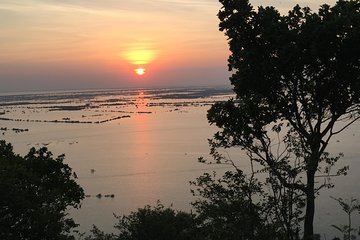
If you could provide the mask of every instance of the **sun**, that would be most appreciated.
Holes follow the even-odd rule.
[[[143,68],[138,68],[134,70],[136,71],[135,72],[136,74],[142,76],[140,75],[144,75],[146,70]]]
[[[144,40],[139,40],[125,45],[119,54],[124,60],[133,66],[134,71],[136,75],[141,76],[147,74],[147,69],[158,56],[160,51],[156,48],[155,43],[150,40],[142,39]]]

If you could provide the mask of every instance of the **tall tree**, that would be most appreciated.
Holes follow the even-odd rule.
[[[208,119],[211,124],[216,124],[221,130],[215,134],[211,141],[212,153],[217,161],[221,161],[222,157],[217,150],[237,146],[245,150],[252,160],[256,161],[268,171],[271,177],[288,189],[302,192],[306,200],[306,208],[304,224],[304,239],[313,239],[313,222],[315,210],[315,193],[327,184],[315,184],[316,175],[320,170],[328,175],[339,156],[331,157],[326,151],[331,138],[344,130],[360,117],[360,10],[360,0],[338,1],[333,7],[322,5],[317,13],[313,13],[309,8],[302,8],[297,5],[286,15],[282,15],[273,7],[259,7],[256,12],[248,0],[220,0],[223,6],[219,12],[220,28],[228,38],[231,54],[228,60],[229,70],[233,73],[230,79],[237,97],[227,102],[215,104],[208,112]],[[335,174],[341,174],[346,169],[341,169]]]
[[[66,210],[70,207],[79,208],[81,201],[84,197],[83,189],[78,185],[74,179],[72,170],[69,166],[63,163],[64,155],[53,158],[51,153],[45,148],[36,149],[32,148],[26,156],[22,157],[14,153],[12,145],[0,140],[0,239],[14,240],[69,239],[75,239],[70,233],[72,228],[77,226],[73,220],[67,216]]]

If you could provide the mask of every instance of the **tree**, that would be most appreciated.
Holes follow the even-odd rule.
[[[332,225],[332,227],[333,227],[343,234],[343,240],[351,240],[356,239],[356,235],[353,234],[357,232],[360,236],[360,234],[357,230],[359,229],[357,228],[353,228],[352,223],[351,215],[352,215],[354,211],[359,211],[360,209],[360,205],[359,201],[355,198],[351,197],[350,199],[346,199],[330,197],[333,199],[337,201],[341,207],[343,211],[347,214],[347,224],[345,225]]]
[[[196,220],[193,215],[180,211],[176,211],[171,208],[165,208],[162,204],[158,203],[155,207],[146,206],[127,216],[118,217],[119,222],[115,227],[120,231],[118,240],[184,240],[199,239],[198,236]]]
[[[220,128],[211,141],[211,152],[218,163],[224,158],[217,149],[237,147],[245,150],[250,158],[264,167],[270,178],[292,191],[297,191],[303,194],[306,201],[306,210],[304,218],[304,239],[313,239],[313,222],[315,210],[315,196],[322,187],[329,186],[327,182],[315,184],[316,173],[321,172],[330,177],[330,171],[340,156],[331,156],[326,151],[331,138],[345,129],[359,118],[360,74],[360,0],[338,1],[333,7],[322,5],[317,13],[312,13],[309,8],[301,8],[297,5],[288,14],[283,16],[273,7],[259,7],[256,12],[247,0],[220,0],[223,6],[219,12],[220,28],[228,38],[231,54],[228,60],[229,70],[233,73],[230,80],[236,94],[235,98],[224,103],[217,103],[208,111],[208,121]],[[346,173],[346,168],[342,168],[333,175]]]
[[[283,227],[283,223],[276,218],[274,212],[280,206],[267,198],[270,196],[263,191],[263,184],[256,179],[253,175],[249,176],[245,175],[239,168],[237,171],[227,171],[221,178],[217,178],[216,173],[212,174],[206,173],[199,177],[191,184],[197,188],[192,190],[194,195],[200,197],[196,201],[192,203],[198,214],[198,218],[201,223],[201,228],[206,239],[219,240],[240,240],[299,239],[294,236],[288,238],[287,229]],[[292,225],[295,229],[297,224]]]
[[[176,211],[170,207],[166,207],[159,202],[156,206],[152,207],[148,205],[143,208],[140,208],[136,211],[132,212],[128,215],[121,216],[117,216],[118,222],[114,228],[118,230],[118,234],[107,234],[101,231],[95,226],[92,231],[92,236],[88,236],[85,240],[198,240],[203,239],[198,228],[198,223],[194,215],[180,211]]]
[[[45,148],[36,149],[32,147],[26,156],[22,157],[14,153],[12,145],[0,140],[0,238],[9,240],[14,239],[20,240],[63,239],[75,239],[70,233],[72,228],[77,226],[72,218],[68,218],[66,210],[70,207],[79,208],[81,201],[84,197],[83,189],[75,182],[71,168],[67,165],[63,163],[64,155],[53,158],[51,153]]]

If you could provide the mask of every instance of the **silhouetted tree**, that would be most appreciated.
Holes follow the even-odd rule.
[[[192,203],[198,214],[198,218],[201,223],[201,229],[206,239],[219,240],[250,240],[287,239],[286,229],[283,228],[282,223],[274,216],[274,210],[279,207],[279,203],[275,204],[267,198],[270,196],[263,191],[263,184],[252,176],[247,176],[239,169],[236,171],[228,171],[219,179],[214,172],[213,176],[207,172],[191,184],[197,188],[192,190],[194,195],[199,197],[196,201]]]
[[[165,208],[162,204],[158,203],[155,207],[146,206],[127,216],[118,217],[119,222],[115,227],[120,231],[119,236],[119,240],[183,240],[198,239],[197,224],[194,215],[180,211],[176,211],[171,208]]]
[[[199,230],[197,221],[194,215],[180,211],[176,211],[169,207],[165,207],[160,202],[156,206],[152,207],[148,205],[135,211],[128,215],[121,216],[117,216],[118,222],[115,226],[115,229],[119,232],[114,234],[107,234],[103,232],[96,227],[93,228],[92,232],[92,236],[88,236],[85,240],[198,240],[203,239]]]
[[[77,184],[73,178],[73,173],[70,167],[63,163],[64,155],[53,158],[51,153],[45,148],[36,149],[32,148],[26,156],[22,157],[14,153],[12,145],[0,140],[0,239],[9,240],[14,239],[18,240],[65,239],[75,239],[71,234],[71,229],[77,226],[73,220],[67,216],[66,210],[70,207],[79,208],[81,201],[84,197],[83,189]]]
[[[355,198],[351,197],[350,199],[346,199],[330,197],[333,199],[337,201],[341,207],[343,211],[347,214],[347,224],[343,225],[332,225],[332,228],[333,227],[343,234],[343,240],[351,240],[356,239],[356,234],[360,235],[359,231],[359,227],[354,228],[352,224],[352,218],[351,220],[352,215],[355,211],[359,212],[360,208],[360,204],[358,200]]]
[[[251,159],[261,164],[273,180],[290,190],[302,193],[306,200],[306,210],[304,218],[304,239],[313,239],[313,222],[315,210],[315,195],[323,186],[329,186],[326,182],[320,185],[315,183],[316,173],[322,171],[327,175],[340,156],[332,157],[325,151],[331,138],[345,129],[359,118],[360,74],[360,0],[339,1],[332,7],[323,4],[317,13],[312,13],[310,9],[296,6],[284,17],[273,7],[259,7],[256,12],[247,0],[220,0],[223,6],[219,12],[220,28],[228,38],[231,54],[228,60],[229,70],[233,73],[230,79],[236,94],[235,99],[215,104],[208,112],[208,121],[222,129],[214,135],[211,142],[212,152],[216,161],[221,162],[223,158],[217,149],[239,147],[247,152]],[[345,172],[345,167],[334,174],[337,175]]]

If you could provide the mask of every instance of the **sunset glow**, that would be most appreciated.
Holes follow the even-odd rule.
[[[137,75],[141,76],[145,74],[146,72],[146,67],[150,64],[151,64],[155,61],[157,57],[158,51],[155,46],[156,46],[155,42],[148,39],[144,40],[145,39],[142,39],[135,41],[124,46],[122,52],[120,55],[126,62],[134,67],[134,70]]]
[[[142,48],[137,48],[139,49],[133,49],[127,50],[129,51],[124,54],[125,59],[131,63],[131,64],[138,65],[142,65],[150,63],[154,60],[155,56],[155,50]]]
[[[136,74],[142,76],[140,75],[144,75],[146,70],[143,68],[139,68],[135,69]]]
[[[0,92],[38,90],[141,87],[162,86],[189,86],[230,84],[228,80],[229,74],[227,64],[227,59],[230,53],[226,37],[218,29],[219,21],[216,15],[221,7],[220,1],[198,0],[161,0],[157,1],[139,0],[124,1],[82,0],[60,1],[28,0],[2,0],[0,4],[3,19],[0,23],[0,36],[1,40],[0,51]],[[283,13],[287,13],[295,4],[291,0],[278,1],[252,0],[253,5],[273,5]],[[336,0],[305,0],[301,7],[309,6],[315,11],[321,3],[333,4]],[[134,81],[135,73],[146,77],[146,81]],[[134,70],[141,68],[145,70]]]

